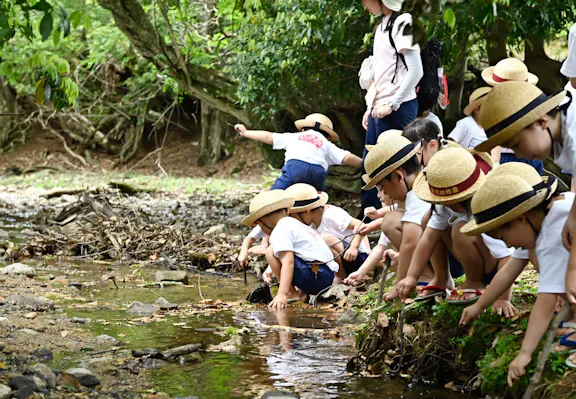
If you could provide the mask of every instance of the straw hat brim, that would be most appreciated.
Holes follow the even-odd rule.
[[[488,152],[511,139],[517,133],[524,128],[540,118],[559,105],[563,101],[566,96],[566,91],[561,91],[561,92],[551,97],[519,119],[474,148],[476,151],[483,152]]]
[[[492,78],[494,71],[495,68],[496,67],[492,66],[487,68],[482,71],[481,75],[484,81],[491,86],[496,86],[505,82],[497,82]],[[538,83],[539,79],[536,75],[529,72],[528,73],[528,83],[535,85]]]
[[[292,214],[297,213],[304,212],[308,210],[312,210],[325,205],[327,204],[329,197],[327,193],[323,192],[322,192],[318,194],[318,200],[310,204],[303,206],[294,206],[290,209],[289,213]]]
[[[369,181],[364,180],[366,183],[364,187],[361,188],[364,190],[369,190],[375,187],[379,182],[393,171],[397,169],[415,155],[421,149],[422,145],[419,141],[419,143],[415,144],[413,149],[405,156],[396,162],[392,164],[388,167],[384,169],[372,178],[368,177]]]
[[[292,198],[286,198],[273,202],[251,213],[243,219],[241,223],[246,226],[250,227],[254,227],[257,220],[269,214],[282,209],[287,209],[287,212],[290,212],[290,210],[294,204],[295,200]]]
[[[470,103],[464,108],[463,112],[466,116],[470,116],[477,107],[483,103],[486,97],[485,96],[481,98],[474,101]]]
[[[324,124],[320,124],[320,128],[327,136],[330,141],[339,141],[339,135],[335,131]],[[305,128],[316,129],[316,122],[309,120],[302,119],[295,122],[296,127],[299,131]]]
[[[439,196],[431,192],[426,178],[424,172],[421,172],[417,177],[413,185],[413,190],[417,197],[426,202],[441,205],[449,205],[461,202],[472,197],[479,187],[484,183],[486,177],[482,172],[475,183],[467,189],[461,192],[448,196]]]
[[[476,236],[493,230],[521,216],[541,203],[547,198],[548,190],[544,189],[538,191],[537,194],[506,213],[498,217],[486,222],[478,224],[474,219],[465,224],[460,231],[462,233],[469,236]]]

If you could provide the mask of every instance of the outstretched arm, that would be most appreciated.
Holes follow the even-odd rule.
[[[256,130],[247,130],[245,126],[241,124],[237,124],[234,129],[243,137],[247,138],[267,144],[272,145],[273,143],[273,137],[272,133],[268,131]]]
[[[357,168],[361,168],[362,166],[362,159],[354,154],[348,154],[343,158],[342,163],[344,165],[352,166]]]

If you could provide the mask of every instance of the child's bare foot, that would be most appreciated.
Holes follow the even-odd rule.
[[[576,319],[571,319],[573,320],[566,321],[561,323],[560,327],[557,329],[556,334],[558,336],[563,336],[571,333],[575,331],[576,331]]]
[[[433,278],[428,282],[428,286],[433,287],[437,287],[443,290],[448,289],[446,288],[450,289],[454,288],[453,281],[441,281],[435,278]],[[427,290],[421,289],[418,294],[417,297],[419,298],[428,296],[433,294],[437,292],[437,290]]]
[[[553,352],[560,353],[573,352],[576,348],[576,331],[563,336],[561,339],[552,349]]]
[[[473,282],[466,280],[460,289],[465,290],[469,289],[477,291],[473,292],[464,292],[460,293],[458,289],[454,290],[452,294],[447,295],[446,300],[449,301],[469,301],[478,297],[484,292],[486,288],[484,284],[479,282]]]
[[[383,299],[384,299],[385,302],[388,302],[393,300],[399,298],[399,293],[397,288],[396,285],[394,285],[389,292],[385,294]]]

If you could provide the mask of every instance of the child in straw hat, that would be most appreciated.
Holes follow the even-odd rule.
[[[313,225],[322,236],[331,249],[336,261],[340,267],[334,282],[343,281],[347,275],[358,270],[370,253],[370,247],[367,237],[354,233],[363,223],[359,220],[354,218],[342,208],[332,205],[328,205],[328,195],[324,192],[319,192],[313,187],[307,184],[299,183],[287,188],[285,193],[296,200],[289,214],[306,225]]]
[[[250,214],[243,219],[242,224],[252,227],[259,225],[265,233],[270,235],[270,246],[265,257],[280,283],[278,293],[269,306],[274,309],[282,309],[286,307],[288,299],[295,298],[305,300],[308,294],[316,294],[332,284],[334,277],[334,273],[338,271],[338,265],[333,259],[332,252],[319,234],[294,218],[288,217],[288,213],[294,205],[295,200],[287,196],[283,190],[273,190],[257,194],[249,205]],[[294,288],[298,287],[299,291]]]
[[[421,143],[413,144],[404,136],[388,135],[384,141],[375,145],[368,153],[365,159],[364,166],[367,173],[363,178],[366,184],[362,189],[369,190],[377,186],[379,198],[386,195],[394,200],[404,204],[405,211],[396,211],[388,213],[384,218],[383,225],[383,231],[394,247],[399,248],[398,269],[398,279],[404,279],[418,241],[422,234],[422,219],[430,209],[430,205],[418,199],[412,190],[413,184],[420,170],[420,165],[417,155],[421,148]],[[396,286],[383,298],[388,301],[399,297]],[[425,277],[432,277],[430,269]]]
[[[448,139],[453,140],[465,148],[472,148],[481,143],[487,139],[485,132],[478,123],[481,106],[489,92],[491,91],[491,87],[482,87],[475,90],[470,96],[468,105],[464,108],[463,112],[466,116],[466,117],[458,121],[453,131],[449,134]]]
[[[294,122],[300,132],[291,134],[273,133],[266,131],[247,130],[245,126],[241,124],[236,125],[235,129],[241,136],[267,144],[272,145],[274,150],[285,150],[285,163],[282,169],[282,174],[273,185],[271,189],[285,189],[296,183],[306,183],[312,185],[319,191],[325,191],[325,183],[328,167],[334,165],[347,165],[359,168],[362,166],[362,160],[357,156],[336,146],[331,142],[339,139],[338,135],[333,129],[332,121],[327,117],[321,114],[310,114],[305,119]]]
[[[533,85],[537,84],[539,80],[537,76],[529,72],[527,66],[521,61],[515,58],[507,58],[500,61],[494,66],[489,67],[482,71],[482,76],[483,80],[492,87],[497,86],[506,82],[527,82]],[[494,148],[491,152],[496,163],[501,164],[508,162],[523,162],[529,164],[539,171],[539,175],[543,175],[543,162],[539,160],[532,160],[517,157],[515,153],[512,149],[498,146]]]
[[[530,255],[528,250],[516,250],[514,254],[522,254],[517,257],[513,256],[504,266],[495,277],[480,299],[474,304],[464,309],[460,321],[460,325],[466,325],[477,319],[489,306],[493,305],[492,313],[496,312],[507,318],[514,317],[515,310],[510,303],[500,312],[495,302],[505,294],[513,284],[516,279],[527,265]],[[558,182],[556,178],[541,177],[534,168],[524,163],[512,162],[503,165],[490,173],[490,177],[511,175],[520,177],[530,184],[536,191],[545,188],[549,188],[549,197],[557,196]],[[537,266],[537,260],[532,256],[532,263]]]
[[[486,236],[470,238],[459,232],[459,228],[469,220],[469,200],[485,180],[485,172],[491,168],[492,161],[488,154],[477,154],[477,158],[465,148],[446,148],[433,156],[425,170],[420,173],[414,184],[414,192],[421,199],[435,206],[422,237],[417,246],[406,278],[398,283],[401,300],[406,300],[417,285],[417,280],[430,259],[439,242],[443,242],[451,253],[460,261],[466,274],[466,280],[461,290],[448,290],[447,303],[463,304],[476,301],[498,270],[508,259],[511,252],[503,242]],[[428,286],[422,288],[419,298],[424,299],[443,294],[452,283],[446,262],[434,262],[435,277]],[[510,300],[508,294],[503,300]]]
[[[552,320],[558,297],[565,297],[566,272],[569,254],[563,246],[561,237],[558,233],[564,224],[574,200],[574,193],[566,193],[562,199],[551,202],[549,187],[535,189],[531,183],[516,175],[497,175],[487,177],[485,184],[476,192],[471,204],[474,218],[461,229],[464,234],[475,235],[486,233],[497,239],[501,239],[511,246],[535,250],[540,272],[538,295],[530,316],[528,327],[520,352],[509,366],[508,379],[509,385],[525,374],[525,370],[532,359],[532,355]]]

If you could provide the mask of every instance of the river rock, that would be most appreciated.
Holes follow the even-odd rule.
[[[13,305],[23,308],[28,309],[35,311],[39,311],[54,310],[55,308],[54,302],[52,300],[42,297],[38,296],[15,294],[7,296],[6,301],[7,303]]]
[[[90,324],[92,321],[92,319],[88,318],[81,318],[73,316],[70,320],[71,323],[80,324]]]
[[[10,265],[0,269],[0,274],[7,275],[25,275],[28,277],[33,277],[37,274],[33,267],[26,265],[22,263],[16,263],[11,265]]]
[[[25,329],[20,329],[16,331],[18,332],[29,335],[36,335],[40,334],[36,331],[32,329],[24,328]]]
[[[43,380],[47,383],[50,388],[55,388],[57,383],[57,379],[55,374],[46,364],[38,363],[32,366],[31,370],[35,375]]]
[[[10,235],[7,231],[0,229],[0,240],[8,240],[10,237]]]
[[[230,225],[241,225],[241,223],[245,216],[243,215],[239,215],[228,219],[227,222]]]
[[[363,323],[367,321],[367,316],[360,312],[350,309],[341,315],[339,319],[337,320],[337,324],[341,326],[344,325],[353,324],[358,325]]]
[[[133,350],[132,352],[132,356],[136,358],[146,357],[155,358],[161,358],[163,357],[162,353],[159,349],[153,348],[145,348],[147,349],[137,350]]]
[[[156,271],[156,282],[169,281],[180,282],[186,285],[188,284],[188,274],[184,271]]]
[[[116,346],[121,345],[121,342],[117,339],[111,336],[104,334],[98,336],[94,339],[103,343],[109,343]]]
[[[12,389],[6,385],[0,384],[0,399],[8,399],[10,398],[12,393]]]
[[[28,377],[20,375],[19,376],[15,376],[10,379],[8,386],[14,390],[20,391],[35,392],[38,388],[33,378]]]
[[[135,301],[129,305],[127,311],[132,314],[145,315],[153,315],[159,308],[159,306],[155,304],[145,304],[141,302],[137,301]]]
[[[38,349],[33,352],[33,355],[43,360],[44,360],[48,361],[53,360],[53,352],[48,348],[43,347]]]
[[[202,234],[205,236],[216,236],[221,234],[225,232],[225,226],[223,225],[216,225],[211,227]]]
[[[65,373],[69,374],[73,376],[84,386],[88,387],[92,387],[100,384],[100,380],[89,370],[84,368],[72,368],[65,371]]]
[[[48,385],[46,381],[35,375],[31,377],[36,384],[38,392],[39,391],[43,391],[47,389]]]
[[[333,299],[339,300],[347,296],[348,292],[351,290],[351,286],[343,284],[337,284],[332,286],[329,290],[321,295],[321,297],[325,300],[335,300]]]
[[[270,399],[289,398],[301,398],[298,394],[290,392],[280,391],[275,391],[277,390],[273,391],[269,391],[263,394],[264,395],[260,398],[263,399]]]
[[[37,313],[35,312],[31,312],[26,314],[25,313],[24,318],[29,319],[35,319],[37,317]]]
[[[171,303],[164,298],[162,296],[155,301],[155,304],[159,306],[161,310],[173,310],[178,309],[178,304],[172,303]]]

